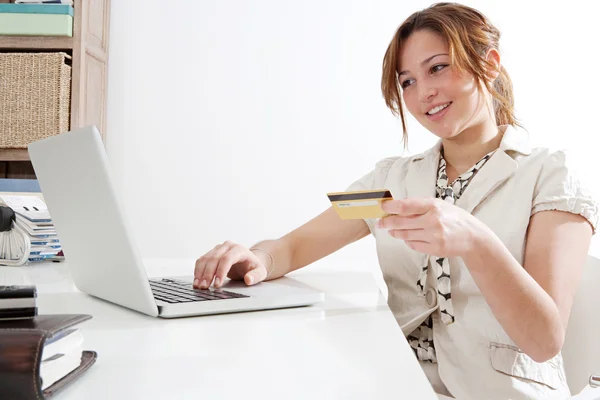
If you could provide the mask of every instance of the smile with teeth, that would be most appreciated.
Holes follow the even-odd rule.
[[[441,111],[450,105],[451,104],[450,102],[433,108],[426,113],[426,114],[431,115],[435,114]]]

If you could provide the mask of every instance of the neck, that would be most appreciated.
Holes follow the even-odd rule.
[[[502,139],[502,135],[493,120],[488,120],[479,125],[473,126],[465,130],[455,137],[448,139],[443,139],[442,142],[446,163],[450,165],[460,174],[466,171],[487,154],[492,151],[498,148]]]

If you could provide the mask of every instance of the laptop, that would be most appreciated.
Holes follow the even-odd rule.
[[[75,286],[84,293],[151,316],[169,318],[307,306],[323,301],[324,294],[287,277],[250,286],[241,281],[229,281],[219,289],[196,289],[192,287],[194,265],[190,265],[190,276],[180,277],[148,278],[142,259],[137,249],[125,214],[111,179],[112,174],[102,140],[95,126],[88,126],[37,141],[28,146],[30,158],[44,198],[56,229]],[[111,254],[107,262],[106,252]]]

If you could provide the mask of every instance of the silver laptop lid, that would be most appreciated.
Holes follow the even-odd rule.
[[[83,292],[152,316],[159,314],[148,281],[146,273],[112,183],[109,164],[100,135],[95,127],[89,126],[54,136],[32,143],[28,146],[30,157],[46,203],[52,218],[76,287]]]

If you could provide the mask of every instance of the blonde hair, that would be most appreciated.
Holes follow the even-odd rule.
[[[470,7],[454,3],[437,3],[410,16],[400,25],[387,49],[383,60],[381,89],[387,106],[394,115],[399,115],[402,121],[403,139],[406,144],[408,138],[404,111],[402,104],[401,89],[398,73],[399,57],[401,48],[410,35],[414,32],[426,29],[440,35],[448,44],[451,64],[461,71],[465,71],[475,77],[479,90],[482,90],[482,82],[493,97],[493,106],[497,125],[520,125],[517,121],[514,111],[514,100],[512,82],[505,68],[501,66],[499,74],[491,86],[488,72],[497,68],[494,63],[486,59],[487,52],[492,49],[499,50],[499,41],[501,34],[482,13]]]

